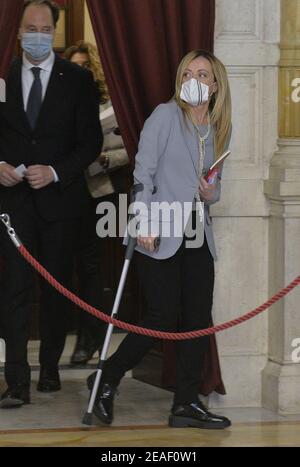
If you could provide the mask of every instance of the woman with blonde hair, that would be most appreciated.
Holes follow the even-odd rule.
[[[143,320],[139,325],[146,328],[180,332],[192,331],[209,327],[213,301],[215,248],[209,206],[220,200],[221,182],[221,167],[211,184],[204,177],[215,160],[219,158],[228,147],[231,134],[231,100],[227,74],[224,66],[212,53],[196,49],[185,56],[178,67],[175,94],[170,102],[158,106],[147,120],[141,133],[134,174],[135,183],[143,186],[143,190],[137,193],[136,200],[145,204],[150,215],[141,214],[136,251],[137,269],[146,301],[147,309]],[[210,413],[199,399],[198,391],[204,355],[208,341],[207,336],[183,341],[176,341],[176,385],[173,404],[168,424],[173,427],[195,427],[209,429],[227,428],[231,424],[228,418]],[[155,338],[134,334],[128,334],[117,350],[105,363],[101,382],[97,395],[94,412],[99,419],[108,425],[113,419],[113,403],[116,389],[125,373],[139,363],[155,342]],[[175,215],[166,220],[154,215],[152,208],[154,202],[182,207],[182,219]],[[88,388],[92,389],[96,373],[88,377]],[[161,239],[159,250],[155,249],[155,239],[159,235]],[[181,234],[175,225],[178,219],[183,222]],[[168,233],[163,233],[166,226],[170,227]],[[204,203],[204,215],[200,215]]]

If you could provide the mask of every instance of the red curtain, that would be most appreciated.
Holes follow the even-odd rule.
[[[168,101],[174,93],[175,78],[178,65],[183,56],[192,49],[201,48],[213,51],[215,11],[215,0],[87,0],[89,10],[107,82],[119,125],[129,155],[133,163],[137,148],[139,135],[145,120],[155,107],[160,103]],[[223,395],[225,391],[221,376],[215,336],[211,336],[209,347],[205,356],[204,370],[201,376],[200,392],[206,395],[215,390]],[[162,385],[166,387],[174,387],[175,379],[175,348],[173,342],[163,342],[163,366]]]
[[[197,48],[213,49],[214,20],[215,16],[215,0],[87,0],[90,14],[112,101],[126,148],[133,162],[136,153],[140,132],[144,122],[155,106],[170,99],[174,92],[174,85],[177,67],[182,57],[191,50]]]
[[[214,334],[209,337],[209,343],[204,356],[204,361],[200,378],[199,390],[202,395],[206,396],[214,391],[222,395],[226,394],[225,388],[222,380],[217,347],[216,338]],[[175,389],[176,372],[175,357],[176,359],[175,350],[175,345],[173,342],[163,341],[163,358],[162,381],[162,386],[168,389]]]
[[[0,7],[0,74],[0,78],[6,78],[11,63],[15,48],[17,39],[17,34],[22,14],[23,6],[24,3],[23,0],[1,0]]]

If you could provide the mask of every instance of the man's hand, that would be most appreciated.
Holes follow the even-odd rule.
[[[6,187],[12,187],[22,182],[23,178],[18,175],[15,171],[15,167],[12,166],[6,163],[2,163],[1,165],[0,163],[0,184]]]
[[[214,199],[217,185],[215,184],[217,183],[212,184],[208,184],[204,177],[201,177],[199,187],[199,191],[202,201],[211,201]]]
[[[53,172],[50,167],[42,165],[35,165],[33,166],[29,166],[26,172],[25,171],[25,176],[28,182],[31,187],[32,188],[36,190],[43,188],[54,182],[54,176]]]

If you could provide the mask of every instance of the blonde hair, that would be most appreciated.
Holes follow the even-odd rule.
[[[210,122],[215,131],[215,157],[218,158],[223,152],[229,140],[231,132],[231,96],[226,69],[220,60],[211,53],[204,50],[198,49],[190,52],[183,58],[179,65],[177,72],[174,98],[180,108],[183,110],[185,117],[187,116],[192,120],[191,110],[188,104],[181,100],[180,95],[183,79],[183,75],[185,70],[193,60],[199,57],[204,57],[210,62],[216,83],[217,83],[217,91],[212,95],[209,106]]]
[[[96,46],[88,42],[80,41],[76,45],[70,47],[65,51],[64,55],[67,60],[71,61],[72,57],[77,53],[84,54],[88,55],[90,64],[89,65],[89,70],[93,73],[94,79],[98,85],[101,97],[100,99],[102,104],[106,103],[110,98],[102,66],[98,52]]]

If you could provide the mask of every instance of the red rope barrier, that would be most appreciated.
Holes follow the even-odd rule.
[[[216,326],[201,330],[179,333],[172,333],[142,328],[138,326],[129,324],[116,319],[114,319],[86,303],[64,287],[29,253],[22,244],[18,249],[21,254],[29,264],[31,264],[35,270],[59,292],[71,301],[84,310],[96,317],[119,328],[135,333],[157,338],[168,340],[185,340],[213,334],[238,325],[258,315],[292,291],[300,282],[300,275],[286,287],[279,292],[262,305],[240,317]]]

